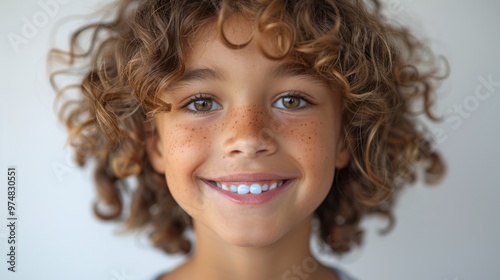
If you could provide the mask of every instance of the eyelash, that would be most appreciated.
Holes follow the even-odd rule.
[[[214,110],[206,111],[193,110],[188,108],[191,104],[193,104],[197,101],[201,101],[205,100],[206,101],[210,101],[220,106],[221,105],[217,102],[215,100],[212,96],[207,94],[200,93],[196,95],[189,98],[189,101],[188,101],[180,108],[184,111],[193,114],[205,114],[210,113]]]
[[[201,93],[194,96],[190,97],[189,101],[188,101],[180,108],[184,111],[194,114],[206,114],[211,112],[215,110],[204,111],[194,110],[187,108],[191,105],[195,103],[193,102],[207,100],[212,102],[220,106],[222,106],[210,95]],[[297,108],[278,108],[278,109],[290,111],[297,111],[305,109],[314,104],[302,93],[297,91],[289,91],[291,92],[286,92],[282,94],[272,103],[274,108],[274,104],[275,104],[284,98],[289,97],[299,98],[300,100],[305,102],[306,104],[301,107]]]
[[[306,104],[301,107],[297,108],[277,108],[280,109],[290,111],[297,111],[301,110],[306,109],[311,105],[315,105],[301,92],[297,91],[289,91],[291,92],[286,92],[280,95],[273,103],[273,105],[280,101],[281,100],[286,97],[290,97],[299,98],[302,102],[303,100]]]

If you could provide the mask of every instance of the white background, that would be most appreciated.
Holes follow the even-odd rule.
[[[447,120],[433,127],[440,131],[438,147],[446,158],[449,170],[447,178],[437,187],[428,187],[418,182],[403,193],[396,209],[397,224],[394,230],[386,236],[377,235],[377,230],[384,226],[384,222],[373,218],[363,223],[367,229],[365,246],[342,258],[329,258],[331,262],[336,263],[358,279],[365,280],[453,280],[500,279],[499,253],[500,249],[500,158],[499,131],[500,85],[488,89],[481,81],[490,79],[500,83],[500,16],[500,2],[495,0],[469,1],[438,0],[434,1],[388,0],[388,13],[393,19],[399,18],[421,34],[425,34],[433,48],[448,58],[451,65],[451,75],[439,91],[438,112],[448,116]],[[0,0],[0,78],[0,142],[0,279],[99,279],[112,280],[145,279],[178,264],[181,258],[168,257],[150,247],[144,236],[131,234],[116,237],[117,224],[99,222],[91,213],[91,204],[95,196],[90,169],[78,170],[70,160],[71,151],[64,147],[66,133],[56,118],[53,105],[54,95],[46,79],[45,60],[49,46],[65,46],[66,38],[62,32],[54,34],[54,25],[66,16],[93,12],[99,1],[60,0],[57,11],[47,17],[16,51],[8,38],[8,33],[22,35],[23,26],[36,15],[45,12],[37,1],[14,1]],[[18,167],[19,180],[17,199],[18,230],[17,273],[7,272],[6,170],[11,165]],[[481,101],[474,96],[477,89],[490,96]],[[464,113],[460,114],[455,111],[458,105],[465,106]]]

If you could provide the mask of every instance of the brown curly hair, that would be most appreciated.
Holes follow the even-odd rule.
[[[108,206],[108,211],[102,211],[95,202],[94,213],[103,220],[125,220],[126,229],[151,228],[151,239],[154,245],[170,253],[190,251],[191,246],[183,234],[190,226],[190,219],[180,208],[171,196],[163,175],[154,171],[145,152],[145,137],[153,131],[148,123],[160,111],[170,110],[169,104],[162,101],[159,94],[183,75],[187,44],[202,27],[210,23],[216,23],[221,38],[229,48],[243,48],[246,44],[234,44],[224,36],[224,23],[231,15],[240,15],[252,19],[257,31],[253,40],[266,33],[278,36],[278,53],[272,53],[261,47],[264,54],[275,59],[290,57],[308,67],[324,79],[341,85],[344,106],[343,125],[351,155],[351,163],[337,172],[329,194],[315,213],[320,225],[319,237],[337,254],[349,251],[353,244],[361,244],[362,234],[359,225],[362,218],[371,214],[379,214],[389,219],[391,228],[394,221],[392,210],[399,190],[405,185],[415,181],[418,169],[423,163],[426,183],[432,183],[444,175],[444,163],[432,147],[432,139],[417,117],[421,112],[432,120],[438,120],[431,112],[436,85],[444,77],[434,55],[404,27],[391,24],[383,18],[380,1],[344,0],[234,0],[119,0],[112,9],[117,13],[109,20],[83,26],[72,34],[69,51],[52,50],[48,62],[64,61],[62,70],[52,72],[51,81],[58,94],[60,116],[69,130],[69,142],[76,150],[76,160],[80,166],[91,159],[96,159],[95,179],[99,201]],[[56,77],[75,74],[84,75],[80,83],[60,88],[56,82]],[[62,100],[69,90],[76,87],[79,92],[77,99]],[[137,178],[134,191],[129,189],[126,178]],[[124,207],[126,194],[132,198],[129,212]],[[81,48],[80,43],[90,33],[90,44]],[[84,71],[75,71],[77,65],[84,65]]]

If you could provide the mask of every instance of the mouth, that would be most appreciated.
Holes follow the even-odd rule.
[[[208,181],[208,183],[224,191],[241,195],[253,194],[256,195],[262,194],[280,187],[288,182],[290,180],[275,180],[271,181],[249,182],[226,182],[212,181]]]

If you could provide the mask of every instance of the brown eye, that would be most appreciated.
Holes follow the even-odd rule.
[[[299,101],[301,101],[299,97],[289,96],[285,97],[283,97],[282,100],[283,107],[289,109],[294,109],[299,107],[301,102]]]
[[[200,113],[208,113],[215,110],[219,110],[223,107],[215,101],[214,101],[212,97],[197,96],[192,99],[192,101],[185,106],[185,109],[189,111],[189,112]]]
[[[311,104],[307,99],[296,93],[290,93],[292,94],[285,95],[276,100],[273,104],[274,107],[281,109],[290,110],[301,109],[306,107]]]
[[[197,111],[210,111],[212,108],[212,100],[208,99],[204,99],[206,100],[198,100],[194,102],[194,106]]]

